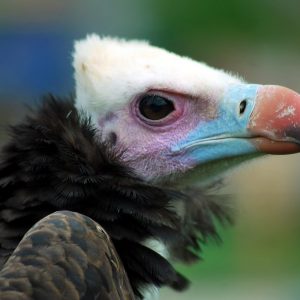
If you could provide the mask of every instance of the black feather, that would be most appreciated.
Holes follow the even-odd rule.
[[[97,131],[93,127],[89,118],[75,108],[72,99],[58,99],[48,94],[44,99],[41,106],[30,114],[21,124],[11,127],[11,139],[2,151],[0,163],[0,254],[4,263],[25,233],[33,224],[54,211],[61,210],[69,210],[81,213],[93,219],[103,227],[111,238],[124,265],[133,289],[139,298],[141,294],[141,287],[150,283],[160,286],[167,285],[179,290],[185,288],[187,284],[186,280],[176,272],[167,260],[142,244],[148,237],[163,241],[169,249],[173,259],[188,262],[198,259],[195,250],[199,252],[201,242],[205,242],[208,237],[217,237],[213,218],[230,221],[230,217],[222,201],[218,202],[198,190],[196,195],[165,189],[144,182],[136,176],[130,168],[121,163],[119,153],[114,152],[110,144],[99,141]],[[178,215],[173,207],[182,202],[183,211]]]

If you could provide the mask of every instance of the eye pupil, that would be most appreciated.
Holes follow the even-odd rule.
[[[157,95],[145,95],[141,100],[139,104],[139,110],[142,115],[146,118],[150,120],[159,120],[164,118],[168,115],[175,110],[173,102],[161,96]]]

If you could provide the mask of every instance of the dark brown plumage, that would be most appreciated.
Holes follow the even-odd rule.
[[[109,237],[99,225],[89,218],[81,214],[67,211],[61,211],[49,215],[33,226],[26,234],[5,265],[0,274],[0,296],[1,300],[19,299],[46,300],[81,299],[90,300],[94,299],[109,300],[130,300],[135,298],[122,263]]]
[[[171,259],[187,262],[199,259],[195,252],[199,252],[201,242],[205,242],[208,237],[218,237],[213,221],[214,217],[222,221],[230,221],[230,216],[223,198],[220,202],[198,190],[189,194],[148,184],[135,176],[129,167],[122,164],[119,159],[119,154],[112,151],[109,143],[100,143],[96,132],[88,118],[77,112],[71,99],[64,101],[48,96],[44,100],[40,108],[32,113],[24,122],[11,128],[11,141],[3,148],[0,165],[0,252],[3,264],[16,247],[26,231],[38,221],[57,210],[70,210],[88,216],[101,225],[110,237],[123,264],[133,290],[137,298],[142,298],[142,288],[148,284],[158,286],[169,286],[182,291],[187,285],[187,280],[175,270],[167,260],[143,244],[147,239],[152,238],[164,242],[169,251]],[[43,268],[45,273],[53,267],[50,260]],[[174,206],[181,206],[180,215],[175,211]],[[108,280],[115,280],[114,276],[108,275]],[[90,249],[86,246],[86,256]],[[42,285],[34,288],[44,289]]]

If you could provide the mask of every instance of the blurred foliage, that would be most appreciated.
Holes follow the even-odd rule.
[[[298,46],[300,41],[293,38],[299,34],[300,20],[298,14],[300,5],[298,0],[279,1],[273,0],[258,0],[248,1],[232,0],[224,1],[220,0],[204,1],[191,0],[189,1],[176,1],[166,0],[159,2],[160,14],[164,19],[165,31],[174,34],[170,35],[166,34],[165,39],[169,36],[172,41],[178,34],[193,39],[197,36],[206,39],[210,42],[221,39],[222,43],[226,38],[230,41],[234,39],[260,41],[293,41],[293,47],[297,42]],[[210,48],[206,43],[206,47]]]

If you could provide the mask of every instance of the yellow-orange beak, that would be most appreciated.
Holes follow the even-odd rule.
[[[300,95],[294,91],[284,87],[272,85],[266,85],[260,87],[258,90],[254,108],[251,114],[248,126],[248,130],[253,137],[252,141],[253,143],[259,151],[272,154],[284,154],[300,152]]]

